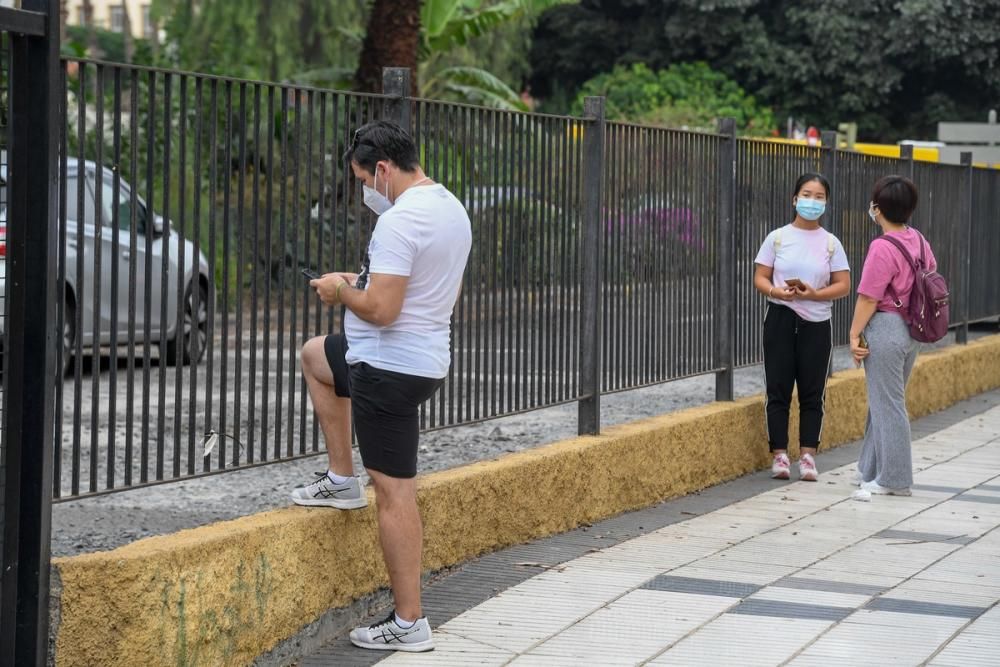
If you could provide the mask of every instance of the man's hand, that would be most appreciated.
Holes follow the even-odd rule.
[[[352,277],[356,280],[356,274],[338,273],[325,274],[318,279],[311,280],[309,284],[315,289],[320,299],[325,305],[334,306],[339,304],[338,292],[349,287],[352,283],[348,278]],[[344,284],[346,287],[339,287]]]

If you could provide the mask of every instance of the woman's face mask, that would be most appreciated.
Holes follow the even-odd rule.
[[[826,202],[821,200],[802,197],[798,197],[795,206],[796,211],[804,220],[814,221],[819,219],[825,213]]]
[[[869,207],[868,214],[871,219],[874,223],[878,224],[877,218],[877,214],[875,211],[875,207],[874,202],[871,202]]]
[[[388,181],[386,181],[386,194],[383,194],[378,191],[378,166],[376,165],[374,181],[374,187],[369,187],[363,184],[364,202],[376,215],[382,215],[391,208],[393,204],[389,197]]]

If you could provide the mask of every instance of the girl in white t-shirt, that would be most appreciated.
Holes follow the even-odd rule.
[[[791,202],[795,211],[794,222],[769,233],[755,259],[754,285],[768,300],[763,329],[764,366],[767,402],[765,407],[769,445],[773,457],[772,476],[778,479],[789,479],[788,436],[789,412],[793,388],[797,385],[800,410],[800,448],[799,471],[801,480],[816,481],[818,474],[814,459],[821,437],[825,389],[832,346],[832,301],[847,295],[850,289],[849,264],[841,242],[819,225],[831,195],[828,180],[817,173],[806,173],[798,179]]]

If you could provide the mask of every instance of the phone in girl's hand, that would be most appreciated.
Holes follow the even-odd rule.
[[[786,287],[790,287],[794,288],[798,290],[804,289],[804,286],[800,279],[796,278],[786,278],[785,283]]]

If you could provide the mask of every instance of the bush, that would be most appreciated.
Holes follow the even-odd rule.
[[[704,131],[716,131],[717,119],[724,117],[735,117],[740,134],[753,135],[767,135],[776,125],[771,109],[760,105],[736,83],[721,73],[713,70],[704,62],[674,64],[666,70],[653,71],[640,62],[629,67],[617,66],[611,72],[598,75],[583,85],[573,105],[574,114],[582,113],[584,96],[606,96],[606,115],[610,119]]]

